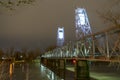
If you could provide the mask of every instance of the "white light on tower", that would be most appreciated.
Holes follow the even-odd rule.
[[[63,29],[59,29],[59,30],[58,34],[60,39],[63,39],[64,37],[64,30]]]
[[[88,19],[86,11],[84,8],[77,8],[75,11],[75,19],[76,31],[76,35],[77,39],[79,39],[83,37],[92,33],[91,30],[91,29]]]
[[[63,46],[64,42],[64,28],[62,27],[58,27],[57,36],[57,46],[60,46],[58,47]]]

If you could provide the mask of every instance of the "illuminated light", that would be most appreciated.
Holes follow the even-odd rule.
[[[59,38],[62,39],[63,39],[63,31],[59,32]]]
[[[57,36],[57,46],[59,47],[63,46],[64,42],[64,27],[58,27]]]
[[[9,72],[10,76],[12,76],[13,70],[13,66],[14,65],[10,64]]]
[[[82,25],[85,25],[85,18],[84,14],[78,14],[80,19],[79,23]]]
[[[7,59],[4,57],[2,57],[2,59]]]
[[[76,36],[77,40],[78,40],[87,35],[90,35],[92,33],[91,29],[87,15],[86,10],[83,8],[76,8],[75,11],[75,20],[76,32]]]
[[[74,58],[72,62],[74,63],[72,64],[76,64],[76,60]]]
[[[63,39],[64,37],[64,29],[62,28],[58,28],[58,38]]]
[[[24,57],[22,56],[21,54],[20,58]]]

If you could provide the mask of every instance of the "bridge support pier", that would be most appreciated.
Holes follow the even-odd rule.
[[[89,70],[88,61],[86,60],[78,60],[76,61],[75,70],[75,80],[90,80],[89,74]]]

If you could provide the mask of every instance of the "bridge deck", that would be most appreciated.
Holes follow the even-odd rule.
[[[70,59],[83,60],[93,61],[97,61],[110,62],[116,62],[120,63],[120,57],[118,58],[114,58],[112,59],[111,57],[111,59],[103,57],[95,58],[86,57],[88,58],[83,57],[85,58],[81,57],[83,58],[74,57],[72,58],[47,58],[50,59],[61,59],[72,60]]]

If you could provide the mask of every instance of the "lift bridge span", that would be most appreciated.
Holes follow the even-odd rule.
[[[47,52],[43,55],[41,56],[45,58],[55,59],[55,58],[59,59],[63,58],[61,59],[75,59],[73,58],[80,60],[98,61],[105,61],[112,62],[116,62],[120,63],[120,27],[114,27],[110,28],[106,30],[96,33],[83,37],[79,40],[75,42],[70,42],[63,46],[55,49],[51,51]]]

